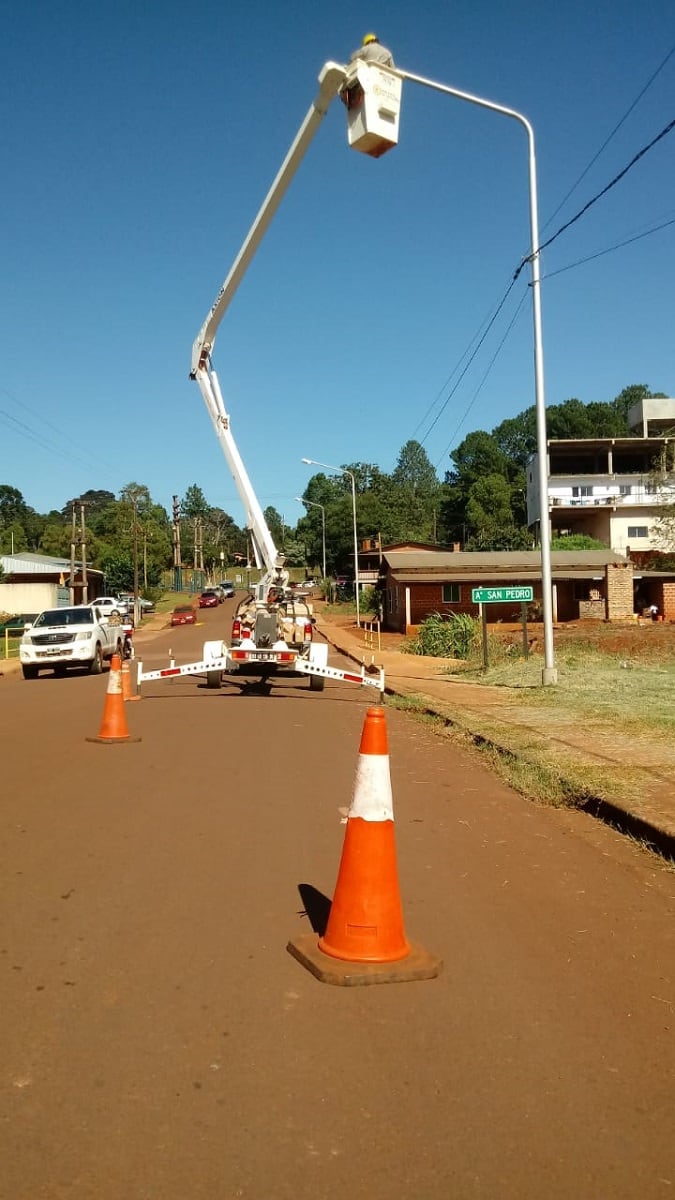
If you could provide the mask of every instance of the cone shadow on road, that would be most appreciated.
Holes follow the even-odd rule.
[[[301,883],[297,886],[304,907],[300,915],[307,915],[314,933],[321,937],[325,934],[331,907],[331,900],[311,884]]]

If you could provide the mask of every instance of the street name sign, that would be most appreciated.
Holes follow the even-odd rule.
[[[531,602],[533,598],[533,589],[530,585],[522,587],[481,587],[472,589],[472,603],[480,603]]]

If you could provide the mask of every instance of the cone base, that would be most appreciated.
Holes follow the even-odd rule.
[[[441,959],[431,954],[418,944],[410,942],[410,952],[404,958],[394,962],[360,962],[346,961],[330,957],[320,950],[316,934],[307,934],[291,939],[287,945],[287,951],[303,966],[322,982],[339,986],[365,986],[378,984],[428,980],[438,976],[443,964]]]
[[[98,735],[100,736],[86,737],[85,741],[96,743],[120,743],[124,742],[133,743],[137,743],[141,741],[141,737],[121,736],[118,737],[114,736],[109,737]]]

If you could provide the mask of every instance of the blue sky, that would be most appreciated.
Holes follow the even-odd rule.
[[[196,481],[209,500],[243,521],[241,506],[196,385],[188,379],[192,343],[316,92],[318,71],[326,60],[345,62],[365,31],[374,29],[404,69],[515,108],[531,119],[536,135],[541,237],[549,237],[603,187],[675,117],[675,52],[675,14],[671,0],[565,0],[553,6],[530,0],[448,0],[277,4],[115,0],[103,7],[80,0],[30,0],[4,6],[0,58],[3,92],[0,355],[0,482],[18,488],[29,505],[44,512],[91,488],[118,490],[132,480],[148,485],[154,500],[167,506]],[[302,456],[337,464],[365,461],[392,471],[404,442],[418,437],[442,478],[450,450],[473,429],[490,429],[534,402],[529,272],[523,272],[480,351],[454,390],[468,350],[529,248],[526,138],[517,123],[407,82],[403,90],[399,147],[377,161],[347,149],[344,108],[333,103],[219,330],[214,358],[237,442],[262,506],[273,504],[291,525],[303,514],[295,499],[310,478]],[[675,129],[638,162],[623,180],[541,255],[546,402],[609,400],[632,382],[675,395],[675,224],[567,271],[563,268],[675,219]],[[555,211],[621,120],[622,125],[561,209]]]

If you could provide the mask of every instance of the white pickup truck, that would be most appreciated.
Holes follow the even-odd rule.
[[[101,674],[103,662],[117,652],[121,654],[124,635],[120,623],[112,623],[94,604],[45,610],[30,624],[26,626],[20,644],[19,653],[24,679],[35,679],[41,669],[50,669],[60,676],[70,667],[86,667],[91,674]]]

